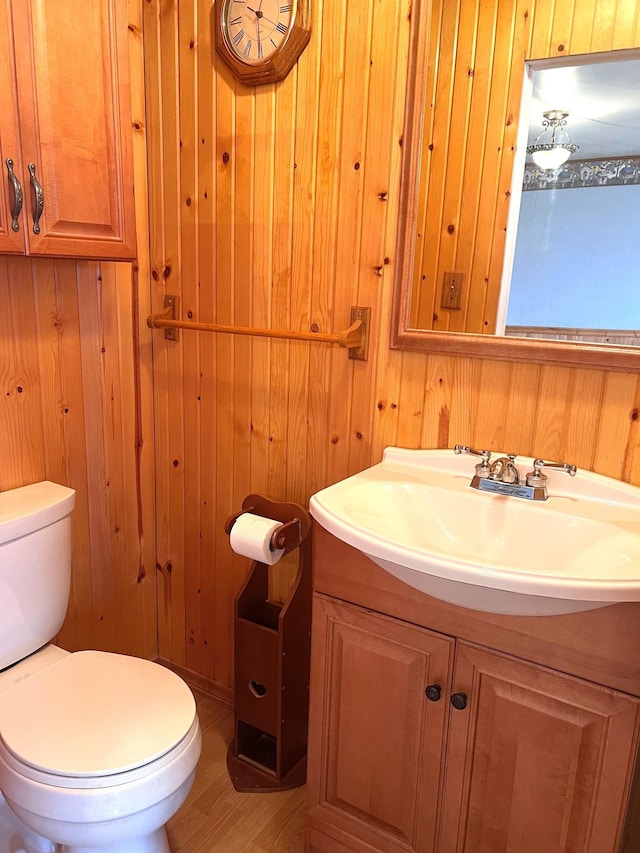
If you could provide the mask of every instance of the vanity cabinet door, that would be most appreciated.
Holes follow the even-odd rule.
[[[309,801],[307,849],[319,848],[312,833],[326,832],[332,842],[320,845],[328,850],[420,851],[430,853],[434,850],[437,810],[445,740],[453,641],[444,636],[318,595],[314,598],[308,783]]]
[[[16,153],[24,195],[24,207],[20,223],[23,245],[21,251],[31,255],[47,255],[83,258],[134,258],[135,236],[126,0],[11,0],[12,21],[0,20],[0,26],[10,24],[10,30],[0,34],[6,52],[13,45],[20,130],[21,155]],[[38,223],[34,221],[38,213],[38,184],[42,189],[43,207]]]
[[[561,853],[612,853],[619,848],[640,723],[639,701],[616,691],[458,641],[452,689],[468,696],[465,709],[451,708],[441,830],[436,850],[440,853],[542,853]]]

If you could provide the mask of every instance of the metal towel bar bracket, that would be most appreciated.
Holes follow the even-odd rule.
[[[349,359],[367,361],[368,333],[371,308],[355,306],[351,308],[351,325],[346,329],[338,333],[318,333],[233,326],[211,323],[177,320],[178,306],[178,297],[169,295],[164,297],[164,311],[147,316],[147,326],[152,329],[165,329],[165,339],[177,341],[179,329],[294,340],[320,342],[336,344],[349,350]]]

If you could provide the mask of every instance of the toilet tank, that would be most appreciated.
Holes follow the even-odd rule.
[[[47,643],[56,635],[63,623],[69,599],[71,571],[71,513],[75,504],[75,490],[46,481],[6,491],[0,493],[0,671],[20,660]]]

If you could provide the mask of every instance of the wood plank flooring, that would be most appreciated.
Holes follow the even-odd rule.
[[[186,802],[166,827],[172,853],[209,853],[217,850],[232,853],[302,853],[304,846],[304,816],[306,791],[304,787],[287,792],[263,794],[243,794],[235,791],[228,776],[226,765],[227,748],[232,738],[233,712],[209,697],[194,691],[203,735],[203,749],[194,785]]]

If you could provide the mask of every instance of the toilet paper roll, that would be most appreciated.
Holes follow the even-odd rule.
[[[233,551],[238,554],[268,565],[272,565],[277,562],[284,553],[284,549],[271,551],[270,546],[271,539],[275,530],[282,526],[282,522],[247,512],[240,515],[234,523],[230,533],[230,543]]]

